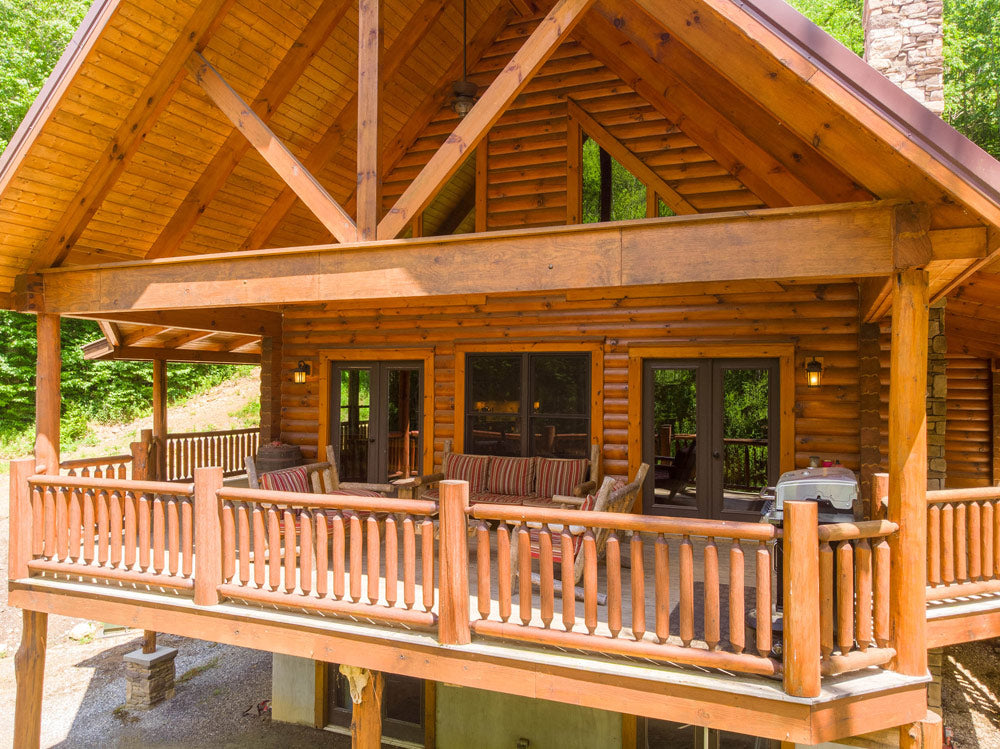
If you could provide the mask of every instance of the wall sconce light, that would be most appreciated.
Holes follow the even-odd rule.
[[[308,375],[311,373],[311,369],[309,365],[303,361],[299,360],[297,367],[292,370],[293,374],[293,382],[297,384],[304,384]]]
[[[811,361],[807,362],[805,367],[806,371],[806,383],[809,388],[817,388],[821,386],[823,373],[823,363],[814,356]]]

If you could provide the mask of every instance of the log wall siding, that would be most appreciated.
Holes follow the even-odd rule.
[[[476,343],[597,341],[604,343],[603,424],[596,434],[603,446],[606,473],[624,476],[628,463],[628,351],[631,344],[793,342],[796,346],[795,377],[795,462],[804,467],[812,455],[839,461],[855,471],[859,466],[858,343],[857,290],[854,284],[780,287],[776,284],[756,284],[743,291],[683,296],[678,286],[660,296],[601,298],[601,289],[561,294],[456,298],[407,305],[404,300],[382,308],[358,304],[293,307],[285,309],[282,370],[282,439],[302,446],[305,455],[314,456],[319,425],[318,356],[324,349],[434,347],[434,463],[439,466],[444,440],[454,438],[455,380],[455,344],[471,347]],[[805,387],[804,364],[813,355],[824,357],[824,385],[815,391]],[[302,359],[313,363],[313,373],[305,385],[292,385],[291,370]]]
[[[945,451],[947,466],[947,488],[962,488],[991,485],[993,481],[993,452],[992,374],[989,360],[954,354],[948,354],[948,388]]]

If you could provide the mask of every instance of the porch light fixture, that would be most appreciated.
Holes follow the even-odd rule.
[[[478,92],[478,85],[467,80],[467,0],[463,0],[463,4],[462,73],[461,79],[453,82],[452,86],[454,95],[451,106],[453,110],[460,118],[464,118],[476,103],[476,96]]]
[[[806,365],[806,379],[808,388],[817,388],[821,386],[823,371],[823,364],[814,357]]]
[[[293,376],[293,382],[297,384],[304,384],[306,381],[306,377],[311,373],[311,369],[309,365],[303,361],[299,360],[297,367],[292,370]]]

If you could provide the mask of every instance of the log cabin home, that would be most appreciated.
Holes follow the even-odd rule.
[[[66,614],[271,651],[289,719],[350,725],[355,746],[643,746],[656,721],[694,726],[697,747],[757,736],[782,747],[842,741],[861,746],[940,747],[942,719],[930,710],[928,650],[1000,635],[1000,509],[996,363],[1000,357],[1000,164],[943,122],[933,70],[900,73],[872,47],[869,66],[779,0],[97,0],[0,162],[0,304],[38,317],[36,455],[11,464],[9,600],[25,612],[17,665],[16,746],[39,745],[47,614]],[[60,317],[97,319],[105,335],[88,357],[154,360],[156,438],[103,477],[59,463]],[[596,446],[595,476],[630,481],[650,470],[626,512],[469,501],[485,488],[451,480],[427,494],[418,477],[440,471],[449,454],[581,460]],[[166,361],[252,362],[261,364],[261,429],[168,467],[163,391]],[[297,445],[311,462],[333,453],[344,481],[403,481],[390,497],[237,488],[223,482],[260,438]],[[762,523],[751,499],[780,476],[816,462],[855,471],[862,489],[849,521],[821,522],[815,502],[788,502],[783,527]],[[936,4],[869,2],[868,21],[881,30],[893,9]],[[759,626],[783,601],[782,629]]]

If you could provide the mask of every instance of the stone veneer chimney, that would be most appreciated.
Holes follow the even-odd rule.
[[[865,59],[876,69],[932,111],[940,115],[944,108],[943,65],[943,0],[864,0]]]

